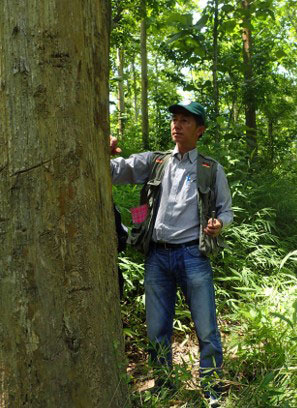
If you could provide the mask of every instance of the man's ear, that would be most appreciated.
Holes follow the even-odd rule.
[[[199,125],[197,129],[197,133],[198,139],[196,140],[199,140],[206,129],[206,127],[202,125],[200,127]]]

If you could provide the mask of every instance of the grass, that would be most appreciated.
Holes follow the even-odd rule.
[[[219,315],[219,320],[225,354],[224,373],[224,383],[227,389],[223,407],[261,408],[282,407],[297,407],[297,339],[295,333],[297,310],[296,278],[291,275],[287,278],[284,273],[281,277],[282,282],[267,280],[251,294],[246,293],[245,298],[233,304],[232,308],[225,307]],[[173,347],[174,355],[174,374],[177,381],[177,391],[172,394],[165,390],[156,395],[152,394],[149,389],[153,384],[151,371],[147,362],[145,336],[143,303],[141,298],[135,298],[133,302],[133,312],[127,302],[124,308],[124,314],[130,330],[127,335],[126,342],[127,353],[129,360],[129,373],[132,386],[132,400],[135,407],[202,407],[205,402],[199,389],[198,368],[198,344],[192,326],[187,315],[180,313],[178,320],[180,324],[175,332]],[[185,305],[180,303],[177,307],[177,311],[186,309]],[[130,308],[130,313],[126,312]]]

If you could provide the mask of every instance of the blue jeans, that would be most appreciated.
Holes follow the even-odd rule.
[[[167,249],[152,247],[146,261],[145,276],[146,315],[148,335],[150,342],[150,355],[153,361],[163,364],[172,365],[171,339],[173,331],[173,323],[177,286],[180,286],[190,309],[199,343],[200,355],[200,373],[208,375],[212,370],[221,368],[223,360],[221,340],[217,325],[214,288],[213,283],[213,275],[209,259],[200,253],[198,246],[193,246]]]

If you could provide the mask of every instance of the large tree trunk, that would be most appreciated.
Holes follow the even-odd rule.
[[[45,0],[35,1],[2,0],[0,7],[0,207],[0,292],[1,306],[0,329],[0,408],[69,407],[124,407],[127,395],[124,382],[122,360],[123,352],[115,257],[114,231],[108,153],[108,61],[110,9],[108,0],[92,1]]]
[[[242,0],[242,6],[245,11],[245,17],[243,23],[243,33],[242,31],[243,47],[244,75],[245,83],[244,101],[245,105],[245,123],[247,128],[246,133],[246,138],[249,158],[254,158],[257,153],[257,140],[256,117],[256,103],[254,86],[254,82],[252,60],[252,35],[250,27],[251,26],[250,7],[250,0]]]
[[[141,66],[142,88],[142,143],[145,150],[149,150],[149,131],[148,108],[148,86],[147,63],[147,21],[146,4],[146,0],[141,0],[141,12],[142,16],[141,27]]]

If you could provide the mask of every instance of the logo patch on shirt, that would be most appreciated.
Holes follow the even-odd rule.
[[[212,166],[208,163],[206,162],[205,161],[204,163],[203,161],[202,166],[209,168]]]
[[[157,163],[161,163],[164,161],[161,159],[156,159],[155,162]]]

